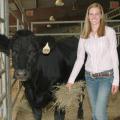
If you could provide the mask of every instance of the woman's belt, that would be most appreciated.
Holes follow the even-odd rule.
[[[97,73],[93,73],[86,71],[84,71],[92,77],[96,77],[94,78],[99,77],[108,77],[113,76],[113,70],[108,70],[103,72]]]

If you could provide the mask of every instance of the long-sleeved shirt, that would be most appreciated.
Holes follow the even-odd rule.
[[[97,73],[112,69],[113,69],[114,75],[113,83],[111,84],[119,86],[119,63],[117,49],[117,43],[116,34],[114,30],[111,27],[105,26],[105,35],[101,37],[95,36],[94,37],[91,33],[87,39],[80,38],[77,51],[77,58],[73,67],[73,69],[68,80],[68,83],[74,83],[75,80],[78,74],[81,69],[84,62],[85,56],[85,51],[87,54],[87,59],[85,65],[85,70],[90,72],[93,73]]]

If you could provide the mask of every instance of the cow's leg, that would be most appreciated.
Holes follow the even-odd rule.
[[[81,97],[79,105],[78,114],[78,116],[79,120],[83,120],[84,118],[83,103],[83,102],[85,95],[83,94],[79,97]],[[82,92],[84,92],[84,89],[86,88],[82,88]]]
[[[54,115],[55,120],[64,120],[65,116],[65,111],[63,110],[57,109],[56,107]]]
[[[40,109],[35,108],[34,103],[34,98],[33,91],[28,85],[25,89],[25,94],[28,101],[32,109],[35,119],[36,120],[41,120],[42,116],[42,110]]]
[[[83,106],[83,102],[81,102],[79,103],[78,116],[79,120],[83,120],[84,118]]]
[[[32,110],[35,118],[35,120],[41,120],[42,118],[42,109],[33,108]]]

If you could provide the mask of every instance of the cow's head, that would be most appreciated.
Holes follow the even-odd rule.
[[[18,80],[24,81],[28,78],[29,74],[29,73],[26,68],[27,68],[27,64],[29,55],[31,50],[30,51],[30,47],[34,38],[34,36],[32,32],[28,30],[18,30],[15,34],[12,40],[13,41],[12,46],[12,54],[13,66],[15,70],[15,78],[20,79]]]

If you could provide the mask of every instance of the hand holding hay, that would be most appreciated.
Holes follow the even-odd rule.
[[[84,94],[82,89],[86,86],[85,85],[83,81],[79,81],[81,82],[75,82],[71,89],[70,90],[65,86],[67,85],[56,86],[58,90],[53,92],[55,93],[54,94],[56,101],[55,100],[55,105],[56,105],[60,108],[68,107],[77,102],[79,103],[80,97],[80,96]]]
[[[82,81],[78,82],[75,82],[73,86],[70,89],[70,91],[66,86],[66,85],[57,86],[55,87],[59,90],[55,91],[54,90],[55,102],[54,107],[56,107],[57,105],[58,109],[66,110],[65,111],[65,120],[71,120],[75,119],[73,120],[77,119],[77,115],[79,106],[79,103],[82,102],[81,99],[84,95],[83,90],[85,86],[85,83]]]
[[[70,92],[72,86],[74,85],[71,83],[67,83],[66,86]]]

